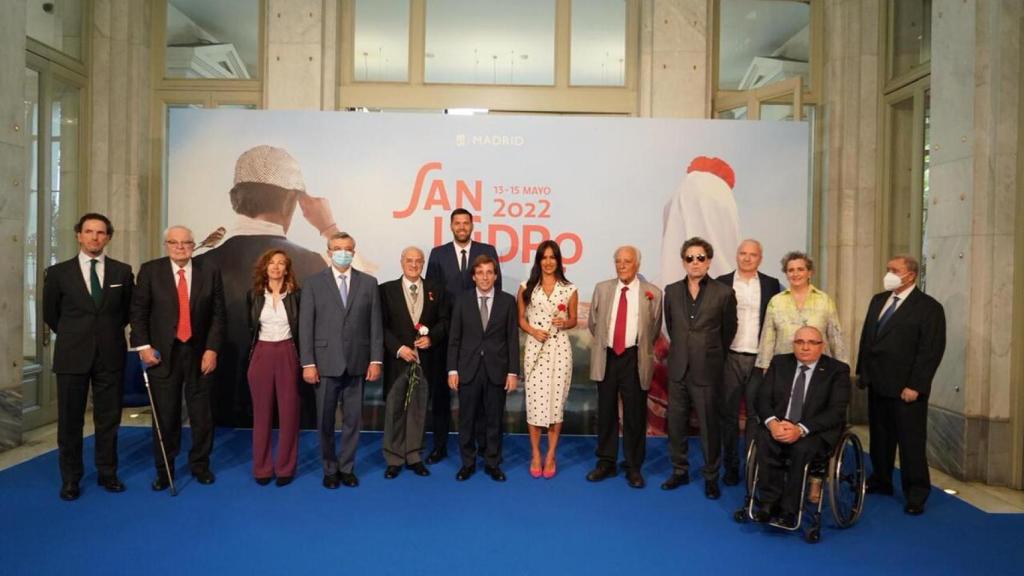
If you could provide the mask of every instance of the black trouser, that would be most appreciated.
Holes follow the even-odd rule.
[[[90,384],[93,392],[93,418],[95,430],[95,464],[99,475],[103,477],[116,475],[118,463],[117,448],[117,437],[121,418],[123,379],[123,364],[112,371],[104,367],[97,353],[90,372],[83,374],[57,374],[59,466],[63,483],[79,482],[84,474],[83,457],[83,426]]]
[[[441,359],[435,368],[434,373],[427,376],[431,383],[430,387],[431,397],[431,416],[433,436],[433,450],[440,450],[447,451],[447,440],[452,419],[450,390],[448,386],[448,372],[445,368],[443,359],[447,358],[446,342],[437,353],[437,358]],[[486,448],[486,420],[482,411],[478,415],[476,423],[477,436],[481,441],[480,447],[481,453]]]
[[[755,371],[760,372],[754,365],[756,354],[749,354],[730,351],[726,357],[722,392],[720,396],[720,429],[722,441],[722,463],[725,470],[738,470],[739,464],[738,443],[740,399],[745,399],[746,414],[745,441],[748,446],[758,425],[755,404],[757,386],[760,380]]]
[[[908,403],[899,398],[884,397],[869,390],[869,403],[870,457],[873,469],[869,482],[884,488],[891,488],[896,450],[899,449],[902,487],[907,504],[923,505],[930,494],[930,479],[926,451],[928,400],[927,396],[919,396],[916,401]]]
[[[626,349],[621,356],[617,356],[611,349],[607,349],[605,374],[604,380],[597,382],[598,392],[598,442],[596,452],[599,466],[612,467],[616,465],[618,450],[618,401],[621,394],[623,408],[622,415],[623,450],[627,466],[633,470],[640,471],[645,460],[647,417],[647,392],[641,388],[638,367],[638,352],[635,346]]]
[[[767,428],[762,428],[763,432],[758,440],[757,457],[758,467],[758,484],[759,498],[763,507],[768,507],[777,503],[782,513],[797,514],[800,504],[800,497],[803,489],[804,467],[818,456],[824,458],[829,446],[820,435],[813,435],[802,438],[791,444],[783,444],[774,440]]]
[[[198,351],[188,344],[175,341],[170,356],[169,372],[160,377],[150,374],[149,378],[156,412],[154,416],[158,418],[166,452],[173,471],[174,463],[180,447],[182,411],[181,401],[183,388],[191,427],[192,444],[189,454],[189,468],[194,473],[209,469],[209,457],[213,443],[213,425],[211,403],[211,388],[214,382],[213,377],[200,375],[200,366],[202,351]],[[155,429],[153,433],[155,463],[158,475],[163,476],[167,474]]]
[[[498,467],[502,460],[502,423],[506,399],[505,382],[490,382],[482,365],[476,375],[468,382],[460,381],[458,393],[459,401],[459,421],[458,425],[460,452],[463,466],[474,466],[478,453],[483,453],[487,466]],[[479,421],[485,422],[484,433],[480,433]]]
[[[668,442],[673,474],[689,473],[688,447],[689,427],[689,418],[691,407],[696,411],[700,428],[700,437],[705,463],[702,469],[702,475],[706,481],[717,481],[719,472],[721,441],[719,414],[716,401],[716,394],[713,386],[699,386],[693,383],[688,373],[680,381],[668,381]]]

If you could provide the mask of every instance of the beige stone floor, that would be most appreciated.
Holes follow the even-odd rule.
[[[955,491],[955,496],[985,512],[994,513],[1024,513],[1024,491],[982,484],[975,482],[963,482],[933,468],[931,474],[933,485],[942,490]],[[16,448],[0,453],[0,470],[19,464],[56,448],[56,423],[25,433],[24,444]],[[122,421],[123,426],[149,426],[151,421],[148,408],[129,408],[124,411]],[[854,429],[866,447],[869,438],[866,426],[855,426]],[[85,434],[90,436],[93,432],[91,413],[86,416]],[[55,483],[57,473],[55,469]]]

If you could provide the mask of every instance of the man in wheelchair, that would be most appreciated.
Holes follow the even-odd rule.
[[[827,459],[844,429],[851,388],[849,365],[823,354],[824,338],[817,328],[806,326],[794,333],[793,353],[774,356],[757,393],[758,414],[763,418],[764,426],[759,429],[758,447],[756,459],[759,467],[758,484],[760,507],[754,514],[754,520],[796,529],[803,491],[804,471],[807,464],[816,459]]]

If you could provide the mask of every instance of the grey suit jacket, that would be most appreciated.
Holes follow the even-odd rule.
[[[671,381],[682,381],[689,371],[689,377],[694,384],[700,386],[721,385],[726,354],[737,330],[737,303],[735,294],[732,288],[708,277],[703,287],[697,315],[692,320],[689,316],[687,301],[687,278],[666,286],[665,295],[665,308],[666,326],[670,340],[668,376]]]
[[[300,307],[299,328],[300,357],[302,366],[315,365],[321,376],[339,377],[345,374],[352,376],[364,376],[370,362],[383,362],[383,336],[379,292],[377,281],[374,277],[352,269],[347,301],[347,306],[343,305],[334,274],[334,268],[330,267],[308,278],[303,288]]]
[[[638,365],[641,388],[648,391],[653,376],[654,360],[654,342],[660,333],[662,321],[662,293],[655,285],[640,280],[640,307],[637,339],[638,355]],[[605,376],[606,359],[612,308],[617,297],[616,290],[618,279],[611,279],[601,282],[596,286],[591,300],[588,327],[593,337],[591,345],[590,378],[595,381],[603,381]]]

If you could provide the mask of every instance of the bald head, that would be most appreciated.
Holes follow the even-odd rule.
[[[816,327],[810,326],[804,326],[797,330],[793,338],[793,349],[796,357],[802,364],[812,364],[818,360],[822,355],[825,345],[824,338],[821,332]]]
[[[739,245],[736,256],[737,269],[742,277],[751,277],[757,273],[762,260],[762,247],[759,241],[752,239],[745,239]]]

